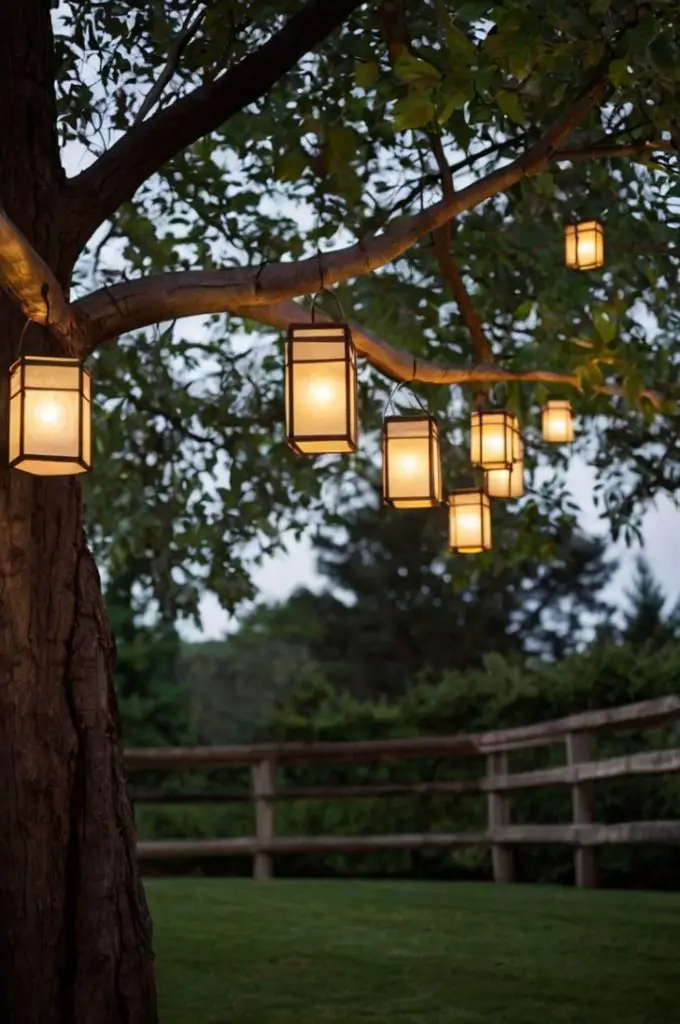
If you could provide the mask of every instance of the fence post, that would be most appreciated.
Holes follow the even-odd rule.
[[[274,788],[274,765],[272,761],[264,760],[251,766],[252,787],[255,810],[255,823],[256,839],[258,844],[268,843],[274,836],[274,808],[271,798]],[[268,879],[272,877],[272,858],[270,854],[265,852],[256,852],[253,861],[253,878],[259,881]]]
[[[595,802],[593,782],[574,783],[571,788],[572,804],[572,820],[575,825],[595,823]],[[580,888],[596,888],[598,883],[597,876],[596,853],[595,848],[576,846],[574,852],[575,885]],[[566,738],[566,752],[568,766],[593,760],[593,735],[585,733],[569,733]]]
[[[505,793],[489,791],[487,797],[488,829],[503,828],[510,824],[510,797]],[[514,879],[514,856],[511,847],[493,843],[492,848],[492,865],[494,882],[501,883],[511,883]],[[487,754],[487,777],[502,776],[508,776],[508,755],[504,752]]]

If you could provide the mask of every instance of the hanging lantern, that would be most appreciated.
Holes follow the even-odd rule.
[[[9,465],[31,474],[47,476],[77,474],[91,469],[91,377],[78,359],[26,355],[18,359],[10,369],[9,440]]]
[[[517,417],[509,411],[492,409],[475,411],[471,415],[471,463],[486,470],[509,469],[521,456],[521,439]]]
[[[491,549],[491,503],[488,494],[481,488],[470,488],[456,491],[448,495],[449,513],[449,548],[460,553],[477,553]]]
[[[604,227],[599,221],[589,221],[566,226],[565,234],[565,262],[567,267],[580,270],[596,269],[604,265]]]
[[[544,441],[555,443],[569,443],[574,440],[573,413],[570,402],[566,400],[549,400],[542,411],[542,432]]]
[[[289,326],[285,350],[285,411],[287,444],[300,455],[310,455],[354,452],[358,443],[357,378],[356,352],[349,327],[345,324],[307,324]]]
[[[389,416],[384,419],[382,444],[383,454],[383,494],[384,502],[396,508],[424,508],[440,505],[442,500],[442,478],[439,433],[437,422],[432,416],[426,414],[411,416]]]
[[[518,461],[514,462],[510,468],[485,471],[485,490],[491,498],[508,499],[523,497],[524,491],[524,475],[523,448],[520,439],[520,457]]]

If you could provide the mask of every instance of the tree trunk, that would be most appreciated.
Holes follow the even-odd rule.
[[[0,297],[0,1020],[5,1024],[153,1024],[157,1020],[150,922],[136,861],[134,824],[127,794],[112,675],[115,644],[106,623],[99,576],[84,539],[80,482],[73,477],[39,479],[7,467],[8,368],[16,354],[22,321],[8,297]],[[49,0],[0,0],[0,22],[0,201],[61,281],[67,285],[73,256],[68,241],[76,233],[64,217],[60,194],[63,179],[58,160],[54,122],[52,43]],[[24,352],[55,351],[46,331],[32,326],[26,333]]]

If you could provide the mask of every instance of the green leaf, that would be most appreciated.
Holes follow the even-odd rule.
[[[616,59],[609,64],[608,74],[610,80],[614,86],[619,87],[626,81],[629,75],[627,61],[620,59]]]
[[[274,166],[274,174],[276,179],[282,181],[293,181],[299,179],[308,165],[308,160],[304,152],[298,148],[294,148],[281,154],[276,158]]]
[[[454,111],[462,109],[469,100],[473,94],[473,86],[472,81],[462,82],[459,75],[449,75],[444,80],[436,96],[442,105],[439,110],[438,119],[441,124],[449,120]]]
[[[380,64],[376,61],[367,61],[359,64],[356,69],[355,74],[355,81],[358,87],[365,91],[369,91],[378,79],[380,71]]]
[[[411,130],[422,127],[432,121],[435,115],[435,106],[432,100],[431,90],[414,90],[397,102],[394,108],[394,126],[397,131]]]
[[[605,344],[609,344],[615,338],[617,331],[617,323],[615,317],[603,312],[596,312],[594,316],[594,323],[595,329],[602,340]]]
[[[441,80],[440,72],[430,63],[410,53],[404,53],[396,60],[394,66],[394,72],[401,80],[412,86],[419,88],[436,86]]]
[[[469,66],[475,65],[477,58],[477,51],[475,46],[463,32],[451,23],[446,32],[448,48],[452,58],[456,62],[461,61]]]
[[[502,113],[516,124],[523,125],[525,120],[524,113],[517,93],[501,90],[495,94],[495,100]]]
[[[593,0],[589,8],[589,13],[592,15],[596,15],[604,13],[611,7],[611,0]]]
[[[643,382],[637,368],[631,368],[626,376],[624,380],[624,391],[626,400],[632,408],[638,407],[640,402],[640,393],[643,389]]]

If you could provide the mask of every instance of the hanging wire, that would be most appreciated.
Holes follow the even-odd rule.
[[[316,304],[319,296],[324,293],[332,297],[336,304],[339,315],[342,322],[346,322],[346,317],[344,309],[340,300],[337,295],[322,284],[320,290],[312,297],[311,316],[311,323],[315,323]]]
[[[383,409],[383,420],[385,419],[390,408],[395,408],[394,403],[395,398],[399,390],[410,382],[403,380],[398,382],[392,390]],[[410,390],[410,394],[415,400],[426,415],[429,415],[429,411],[418,395],[414,392]],[[415,365],[415,358],[414,360],[414,367]]]
[[[26,332],[29,326],[32,322],[31,317],[27,318],[25,323],[20,334],[16,358],[19,359],[21,356],[23,345],[24,340]]]

